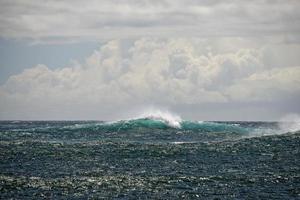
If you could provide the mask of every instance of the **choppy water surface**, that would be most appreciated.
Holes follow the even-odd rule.
[[[202,122],[182,121],[178,122],[149,118],[144,118],[111,123],[91,121],[76,122],[68,121],[46,121],[40,122],[20,121],[6,121],[0,122],[0,199],[12,198],[21,199],[43,198],[66,199],[106,198],[113,199],[190,199],[196,198],[207,199],[250,199],[254,198],[275,199],[295,199],[300,198],[300,132],[296,130],[291,131],[282,129],[279,123],[273,122]]]

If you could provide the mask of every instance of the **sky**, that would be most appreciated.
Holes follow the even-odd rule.
[[[165,110],[176,113],[185,119],[200,120],[277,120],[290,113],[300,114],[300,1],[296,0],[202,0],[108,0],[70,1],[0,0],[0,120],[113,120],[131,117],[136,112],[150,108]]]

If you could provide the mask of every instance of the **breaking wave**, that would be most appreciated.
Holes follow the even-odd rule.
[[[29,135],[35,136],[39,135],[44,138],[64,138],[64,140],[83,139],[83,140],[114,139],[138,141],[148,142],[149,141],[169,141],[178,144],[199,141],[211,141],[232,140],[256,137],[278,135],[289,133],[300,133],[299,119],[296,115],[289,116],[278,122],[258,122],[236,121],[225,122],[223,121],[199,121],[185,120],[173,113],[159,110],[148,110],[133,117],[125,120],[113,121],[109,122],[103,121],[67,121],[53,122],[49,121],[41,122],[12,122],[2,123],[2,129],[0,125],[0,130],[10,131],[10,136],[14,136],[22,135],[22,137],[29,137]],[[2,136],[8,137],[4,131]]]
[[[163,122],[164,123],[171,127],[178,128],[180,128],[182,120],[180,116],[170,112],[166,111],[157,110],[153,109],[149,109],[141,114],[136,118],[132,118],[136,120],[141,119],[157,121]]]
[[[277,135],[294,132],[298,132],[300,129],[300,117],[295,115],[286,117],[278,122],[244,122],[240,121],[232,122],[198,121],[184,120],[179,116],[170,112],[158,110],[148,110],[130,119],[110,122],[104,122],[76,124],[72,126],[64,127],[64,129],[88,129],[96,131],[114,132],[127,131],[136,131],[141,130],[145,131],[162,130],[174,132],[186,132],[209,133],[236,134],[246,137],[255,137],[271,135]]]

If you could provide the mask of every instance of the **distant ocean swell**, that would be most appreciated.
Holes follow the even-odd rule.
[[[148,129],[149,130],[157,129],[173,131],[173,132],[186,131],[184,132],[191,131],[201,133],[217,132],[224,133],[237,133],[246,136],[256,136],[273,135],[299,132],[300,128],[300,120],[289,119],[289,121],[269,122],[258,122],[232,121],[225,122],[223,121],[202,121],[182,120],[179,116],[165,113],[142,115],[139,117],[126,120],[122,120],[110,122],[97,122],[80,124],[76,124],[71,126],[61,127],[63,129],[87,129],[103,131],[116,132],[128,131],[137,129],[144,130]]]
[[[137,142],[155,143],[168,142],[178,144],[186,142],[208,142],[240,139],[265,136],[298,133],[299,129],[295,128],[298,122],[244,122],[240,121],[226,122],[195,121],[181,120],[175,121],[173,118],[171,122],[169,118],[151,117],[129,119],[112,122],[90,121],[62,121],[58,122],[52,121],[28,122],[12,122],[2,123],[2,129],[6,129],[0,135],[4,139],[22,138],[27,139],[39,139],[43,138],[50,141],[60,141],[68,142],[72,141],[111,140],[113,141],[118,140]]]

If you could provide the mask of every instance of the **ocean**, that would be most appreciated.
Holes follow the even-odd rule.
[[[193,121],[151,117],[146,117],[113,122],[93,121],[0,121],[0,199],[300,199],[300,136],[299,125],[292,122],[245,122],[239,121],[223,122]]]

